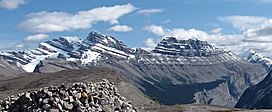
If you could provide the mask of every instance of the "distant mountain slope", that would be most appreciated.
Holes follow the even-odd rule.
[[[247,89],[243,94],[237,103],[235,107],[240,108],[255,109],[253,108],[262,109],[270,109],[272,108],[272,104],[271,100],[272,96],[271,91],[272,93],[272,73],[271,69],[272,61],[270,58],[262,56],[252,49],[251,49],[247,51],[244,56],[244,59],[248,60],[249,62],[262,64],[263,65],[268,69],[266,70],[271,72],[266,76],[266,78],[257,84]]]
[[[25,72],[21,67],[17,66],[16,62],[14,62],[15,59],[11,57],[6,56],[2,55],[2,57],[0,52],[0,78],[1,76],[3,80],[4,77],[12,77],[16,76],[16,75],[21,73],[25,73]]]
[[[267,76],[266,78],[256,85],[253,86],[247,89],[243,94],[238,102],[235,106],[237,108],[255,109],[271,109],[272,107],[272,70]]]
[[[270,70],[271,70],[272,65],[272,61],[269,57],[265,57],[258,53],[254,50],[252,49],[250,49],[244,53],[243,54],[243,59],[244,59],[252,63],[258,63],[263,65]]]
[[[176,104],[188,104],[192,103],[203,104],[209,104],[233,107],[236,103],[244,91],[247,88],[258,83],[266,76],[267,72],[264,67],[258,64],[254,64],[247,62],[228,50],[218,48],[209,44],[208,42],[199,40],[194,38],[187,40],[178,40],[173,37],[166,37],[159,43],[155,49],[150,52],[139,48],[133,49],[130,48],[122,42],[116,39],[112,36],[107,36],[97,32],[90,32],[86,39],[78,39],[74,37],[62,37],[45,42],[39,44],[38,48],[29,51],[21,52],[10,52],[0,54],[0,57],[7,57],[3,60],[7,63],[15,63],[14,66],[21,68],[28,72],[54,73],[55,72],[68,69],[81,69],[96,66],[112,68],[121,71],[124,76],[131,82],[143,91],[143,92],[165,104],[171,105]]]

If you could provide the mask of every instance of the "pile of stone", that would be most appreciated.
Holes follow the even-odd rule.
[[[113,83],[105,79],[104,78],[101,82],[93,83],[92,82],[88,83],[76,83],[69,87],[67,85],[63,84],[57,87],[57,86],[46,87],[39,90],[39,91],[20,93],[17,95],[13,95],[7,98],[3,101],[0,101],[0,111],[24,112],[27,111],[27,112],[54,111],[66,111],[83,112],[81,111],[88,112],[110,112],[114,111],[119,112],[135,112],[136,108],[132,106],[131,102],[127,100],[118,93],[116,88]]]

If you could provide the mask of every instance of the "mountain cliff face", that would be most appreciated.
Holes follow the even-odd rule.
[[[266,77],[266,78],[256,85],[253,86],[247,89],[243,94],[238,102],[235,106],[237,108],[255,109],[271,109],[272,107],[272,72],[270,72]]]
[[[257,109],[270,109],[272,108],[272,104],[271,100],[272,96],[271,91],[272,93],[272,73],[271,69],[272,61],[270,58],[262,56],[252,49],[249,50],[249,51],[245,53],[244,58],[248,60],[249,62],[254,63],[259,63],[265,66],[267,70],[267,71],[271,72],[265,77],[266,78],[257,84],[247,89],[243,94],[235,106],[237,108]]]
[[[230,51],[218,48],[209,44],[205,41],[201,41],[193,38],[188,40],[178,40],[173,37],[164,38],[153,51],[146,51],[139,48],[133,50],[120,41],[111,36],[107,36],[96,32],[91,32],[86,39],[81,40],[74,37],[62,37],[45,42],[39,44],[38,48],[34,50],[22,52],[15,52],[1,53],[0,57],[7,57],[2,60],[6,63],[14,63],[15,66],[23,69],[27,72],[54,72],[67,69],[72,69],[87,68],[93,66],[99,66],[113,68],[120,71],[128,79],[145,93],[165,104],[186,104],[190,103],[219,105],[224,106],[233,107],[241,96],[245,89],[260,82],[265,77],[267,73],[264,67],[258,64],[253,64],[246,61],[237,56]]]

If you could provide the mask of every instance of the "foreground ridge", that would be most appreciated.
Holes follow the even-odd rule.
[[[18,94],[17,96],[13,95],[9,97],[4,101],[0,101],[0,111],[52,111],[56,110],[63,111],[90,111],[95,112],[110,111],[131,112],[135,112],[136,108],[132,106],[131,102],[126,100],[126,98],[121,96],[118,92],[116,88],[112,83],[105,79],[104,78],[101,82],[93,83],[92,82],[88,83],[76,83],[69,87],[63,83],[59,86],[53,86],[42,88],[37,91],[29,92]]]

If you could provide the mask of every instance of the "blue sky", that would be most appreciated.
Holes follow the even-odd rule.
[[[126,44],[131,47],[142,47],[148,49],[152,49],[160,39],[166,36],[174,36],[180,39],[186,39],[194,37],[207,41],[217,46],[230,49],[236,53],[241,53],[250,48],[252,48],[265,55],[272,56],[272,46],[272,16],[272,0],[147,0],[143,1],[135,0],[46,0],[46,2],[43,0],[0,0],[0,21],[1,25],[0,30],[0,51],[6,51],[15,49],[22,50],[34,48],[40,42],[63,36],[76,36],[80,38],[85,38],[90,31],[95,30],[105,34],[112,35]]]

